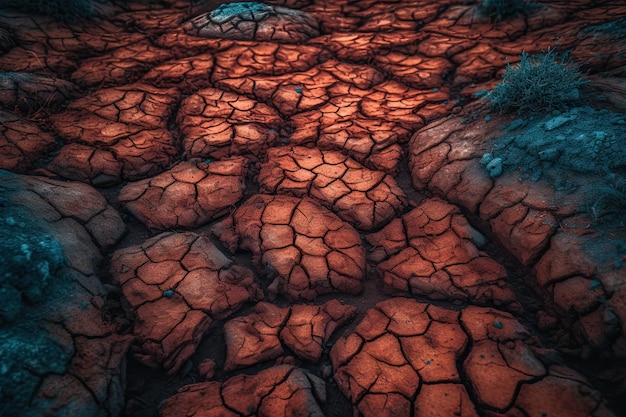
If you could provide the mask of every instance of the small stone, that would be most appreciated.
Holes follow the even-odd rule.
[[[512,121],[506,129],[508,131],[513,131],[525,126],[526,123],[527,122],[522,119],[514,119],[516,120]]]
[[[494,158],[494,156],[490,153],[485,153],[482,157],[480,161],[481,166],[485,166],[489,164]]]
[[[212,378],[215,374],[216,369],[217,365],[214,360],[210,359],[204,359],[198,366],[198,372],[200,377],[206,381]]]
[[[174,291],[170,289],[171,290],[167,290],[163,291],[163,296],[167,298],[172,298],[174,295]]]
[[[490,177],[493,178],[499,177],[502,173],[503,172],[502,159],[500,158],[493,158],[485,167]]]
[[[558,115],[560,116],[555,117],[544,124],[544,129],[548,131],[551,131],[563,125],[572,120],[576,119],[576,116],[574,115],[568,117],[566,116]]]

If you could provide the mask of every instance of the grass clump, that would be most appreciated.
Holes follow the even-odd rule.
[[[567,109],[569,105],[580,100],[579,88],[586,83],[578,65],[570,62],[566,54],[558,55],[553,47],[542,54],[530,56],[525,52],[521,54],[519,63],[512,65],[507,62],[506,70],[503,76],[503,80],[487,96],[490,101],[492,109],[499,113],[511,113],[516,112],[521,116],[525,116],[548,113],[555,110],[562,111]]]

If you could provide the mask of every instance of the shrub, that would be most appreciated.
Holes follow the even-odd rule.
[[[586,83],[579,71],[579,66],[569,61],[565,53],[559,57],[553,48],[542,54],[530,56],[523,51],[519,64],[513,65],[507,62],[506,70],[503,76],[503,81],[494,88],[488,95],[493,110],[500,113],[510,113],[516,111],[520,116],[544,113],[545,114],[554,110],[564,111],[569,105],[580,99],[579,87]]]
[[[539,6],[535,3],[531,3],[520,0],[482,0],[478,8],[479,12],[486,16],[490,17],[496,21],[500,21],[510,17],[530,14],[534,10]]]

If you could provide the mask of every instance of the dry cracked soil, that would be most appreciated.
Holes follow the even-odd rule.
[[[328,417],[620,417],[626,411],[626,98],[626,6],[620,1],[544,1],[507,18],[486,12],[486,2],[455,0],[276,0],[263,3],[174,0],[96,0],[96,15],[87,19],[63,19],[0,7],[0,416],[161,417],[323,416]],[[531,117],[493,113],[485,94],[500,82],[508,64],[514,66],[523,51],[534,55],[551,48],[568,53],[586,75],[575,104]]]

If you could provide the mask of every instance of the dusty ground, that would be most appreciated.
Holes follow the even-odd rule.
[[[65,23],[54,18],[0,9],[0,163],[2,266],[0,278],[0,352],[6,363],[0,370],[0,416],[164,416],[619,416],[626,408],[626,217],[626,135],[626,8],[617,1],[545,1],[528,13],[495,21],[471,1],[270,1],[263,3],[160,1],[111,2],[101,18]],[[569,52],[587,76],[579,101],[564,111],[524,118],[494,114],[483,95],[500,81],[506,63],[551,47]]]

